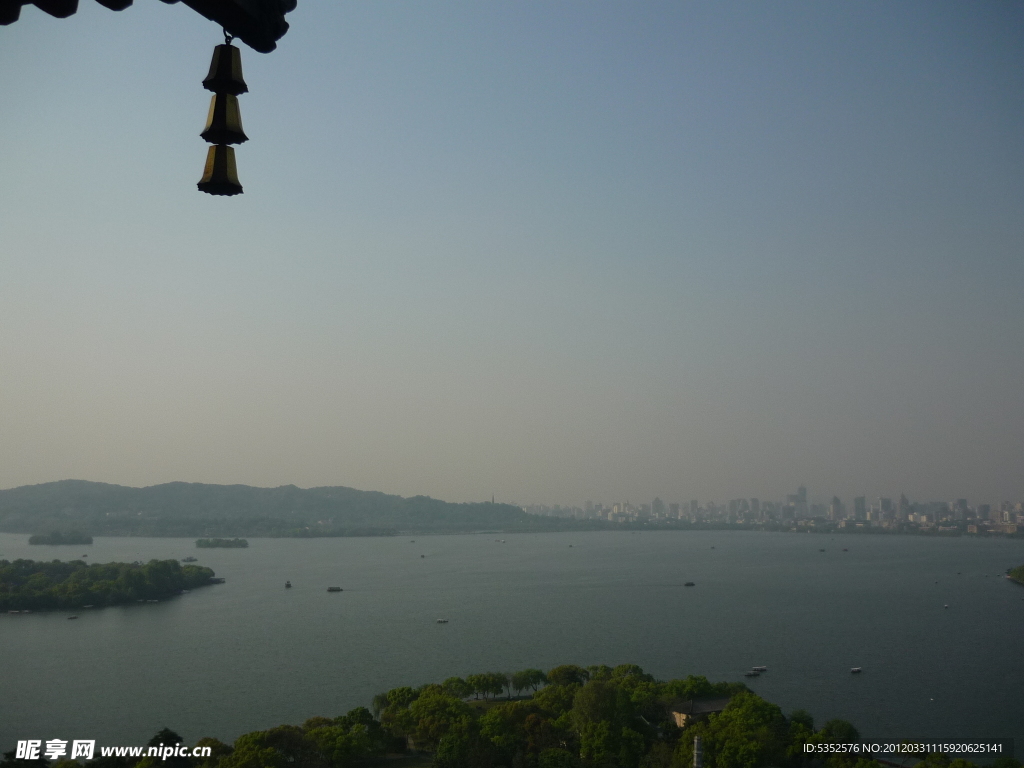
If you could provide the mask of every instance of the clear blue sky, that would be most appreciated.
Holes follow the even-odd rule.
[[[72,477],[135,485],[177,480],[264,485],[338,485],[451,499],[558,503],[778,497],[805,483],[813,496],[898,495],[924,499],[1024,499],[1024,4],[1008,2],[348,2],[301,0],[278,50],[266,56],[241,46],[249,93],[239,98],[249,142],[236,149],[244,196],[220,199],[196,192],[207,146],[199,137],[210,95],[200,87],[221,30],[182,5],[143,0],[119,14],[86,0],[75,17],[58,21],[30,6],[0,34],[0,488]]]

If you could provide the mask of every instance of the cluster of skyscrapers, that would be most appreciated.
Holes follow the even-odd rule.
[[[684,503],[666,503],[657,497],[650,503],[617,502],[609,506],[589,501],[582,507],[531,505],[523,507],[526,513],[617,522],[676,521],[746,525],[783,525],[791,527],[833,527],[844,528],[921,529],[956,530],[968,533],[998,532],[1016,534],[1018,524],[1024,532],[1024,503],[1003,502],[998,506],[987,504],[970,505],[966,499],[951,501],[911,502],[904,494],[895,501],[889,497],[880,497],[870,500],[864,496],[854,497],[848,505],[834,495],[829,504],[808,502],[806,486],[778,501],[738,497],[719,504],[712,501],[701,503],[694,499]]]

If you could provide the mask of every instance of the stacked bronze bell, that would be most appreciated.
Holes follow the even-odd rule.
[[[243,193],[242,185],[238,181],[232,144],[239,144],[248,140],[242,128],[237,96],[248,91],[242,76],[240,51],[229,42],[216,46],[208,76],[203,82],[205,88],[213,92],[206,127],[201,134],[202,138],[214,145],[209,148],[203,177],[198,184],[198,190],[215,195],[234,195]]]

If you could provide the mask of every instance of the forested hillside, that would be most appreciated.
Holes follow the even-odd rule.
[[[292,485],[273,488],[176,482],[142,488],[74,480],[68,480],[0,491],[0,532],[36,533],[76,529],[90,535],[172,536],[181,537],[293,537],[387,535],[402,532],[460,532],[482,530],[520,531],[565,528],[573,522],[528,515],[513,505],[488,503],[450,503],[423,496],[409,498],[342,487],[299,488]]]

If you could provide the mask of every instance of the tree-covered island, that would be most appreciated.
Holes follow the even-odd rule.
[[[1024,586],[1024,565],[1011,569],[1007,572],[1007,576],[1012,580]]]
[[[30,536],[28,543],[31,545],[90,545],[94,542],[92,536],[86,535],[76,530],[66,532],[54,531],[47,534],[38,534]]]
[[[33,610],[74,609],[88,606],[97,607],[165,599],[187,590],[212,584],[215,573],[209,568],[192,565],[182,566],[177,560],[152,560],[145,564],[112,563],[88,565],[80,561],[62,562],[57,560],[46,562],[19,559],[14,561],[0,560],[0,612]]]
[[[879,762],[856,755],[827,753],[827,745],[858,743],[862,738],[851,723],[833,719],[818,728],[807,711],[797,710],[788,715],[739,683],[713,683],[697,675],[662,683],[632,664],[615,667],[563,665],[545,673],[530,669],[513,674],[489,673],[450,678],[439,684],[396,688],[374,697],[371,710],[360,707],[336,718],[312,717],[300,726],[286,725],[244,734],[229,745],[209,736],[196,742],[206,756],[170,758],[168,768],[354,768],[374,766],[457,768],[692,768],[695,736],[702,739],[703,768],[884,768]],[[86,768],[159,768],[160,757],[101,756],[98,744],[97,757]],[[977,768],[969,762],[931,753],[913,768]],[[14,751],[5,754],[0,768],[40,768],[53,762],[16,760]],[[181,737],[165,728],[148,743],[152,746],[182,743]],[[992,768],[1021,768],[1021,763],[1005,756],[992,763]],[[823,745],[820,754],[809,753],[807,745]]]
[[[196,542],[196,548],[247,548],[249,545],[247,539],[235,538],[230,539],[224,538],[211,538],[207,539],[198,539]]]

